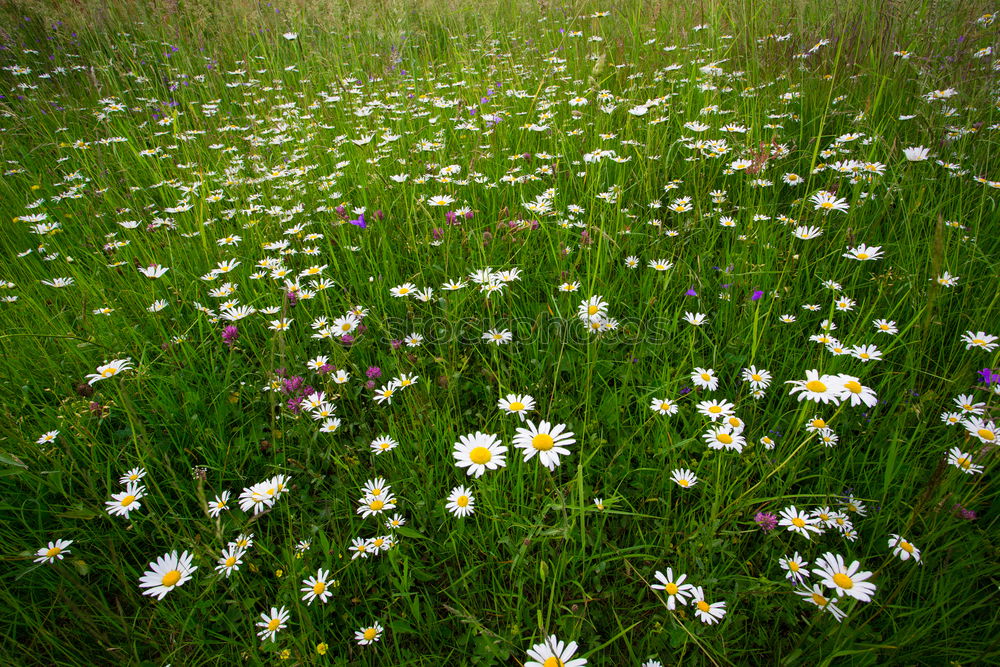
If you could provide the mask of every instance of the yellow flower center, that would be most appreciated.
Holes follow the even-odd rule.
[[[564,667],[564,662],[555,656],[551,656],[547,658],[543,664],[543,667]]]
[[[908,553],[912,554],[914,551],[913,545],[905,541],[901,541],[899,544],[900,548]]]
[[[810,392],[819,393],[824,393],[827,389],[825,384],[818,380],[812,380],[807,382],[805,386]]]
[[[690,482],[686,479],[681,479],[677,480],[677,484],[683,487],[688,487]]]
[[[661,403],[660,408],[661,410],[668,411],[670,410],[671,406],[669,403],[663,402],[665,403]]]
[[[812,599],[814,603],[821,607],[825,607],[828,603],[827,599],[821,595],[817,593],[812,593]]]
[[[788,566],[789,566],[789,570],[793,572],[797,572],[801,569],[798,563],[794,561],[789,561]]]
[[[819,418],[812,420],[811,425],[817,429],[821,429],[826,427],[826,423],[822,418]]]
[[[965,469],[970,468],[971,464],[971,459],[964,457],[958,457],[955,462]]]
[[[593,315],[597,313],[599,309],[597,305],[590,305],[587,311],[589,315]]]
[[[380,500],[374,500],[369,503],[369,508],[373,511],[378,511],[382,509],[384,505],[384,502]]]
[[[548,434],[544,433],[540,433],[533,437],[531,443],[534,448],[538,450],[545,451],[551,450],[554,445],[554,439]]]
[[[850,577],[842,573],[836,573],[833,577],[833,582],[839,587],[848,590],[852,588],[854,584]]]
[[[978,338],[976,338],[972,340],[972,344],[978,345],[980,346],[985,345],[985,340]]]
[[[492,455],[488,448],[479,446],[472,449],[469,453],[470,458],[473,463],[481,465],[491,461]]]
[[[718,441],[722,443],[727,445],[732,444],[733,440],[732,436],[728,434],[724,433],[717,434]]]
[[[803,528],[806,524],[804,520],[798,517],[796,517],[792,519],[791,523],[795,526],[799,528]]]
[[[318,596],[325,592],[326,588],[325,582],[321,581],[317,581],[312,589],[313,593]]]
[[[409,289],[404,287],[405,288],[400,288],[398,291],[398,293],[403,294],[405,294],[409,292]]]
[[[723,411],[722,410],[721,406],[715,405],[708,407],[708,412],[715,414],[721,413]]]
[[[704,612],[708,612],[710,609],[710,605],[703,600],[697,601],[697,607],[700,611]]]
[[[762,381],[762,377],[758,374],[752,374],[751,376],[752,380],[759,382]]]
[[[127,507],[132,504],[135,500],[135,495],[127,495],[120,501],[121,507]]]
[[[375,488],[370,491],[371,496],[379,496],[381,495],[383,490],[380,488]]]
[[[267,625],[267,630],[271,632],[276,631],[279,627],[281,623],[280,618],[272,618]]]
[[[175,569],[170,571],[164,575],[161,581],[162,586],[167,587],[171,587],[177,584],[177,583],[181,578],[182,575],[180,571]]]
[[[861,260],[865,260],[869,258],[869,255],[866,253],[857,253],[856,257]]]
[[[678,593],[679,589],[675,583],[672,582],[665,585],[665,592],[669,595],[675,595]]]
[[[236,563],[237,559],[235,556],[229,556],[225,561],[224,566],[228,568],[230,568]]]
[[[730,425],[735,428],[739,427],[741,424],[741,420],[735,417],[732,417],[727,420]]]
[[[977,430],[977,435],[984,440],[993,441],[996,437],[995,433],[988,429],[982,428]]]
[[[853,393],[858,394],[862,392],[862,386],[859,382],[852,380],[845,382],[844,387]]]
[[[701,373],[700,376],[703,381],[707,382],[711,380],[712,379],[710,375],[706,373]]]
[[[519,401],[514,401],[508,405],[510,411],[515,412],[519,411],[524,410],[525,407],[523,403]]]
[[[463,508],[469,506],[469,496],[462,495],[456,499],[456,505]]]
[[[102,377],[111,377],[117,372],[115,368],[110,368],[103,370],[101,373]]]
[[[50,558],[54,558],[56,556],[61,553],[62,549],[57,547],[49,548],[46,553],[46,557]]]
[[[377,631],[373,628],[368,628],[364,630],[363,636],[366,641],[372,641],[376,637]]]

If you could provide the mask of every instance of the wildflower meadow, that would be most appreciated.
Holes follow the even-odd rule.
[[[1000,22],[990,2],[765,0],[641,1],[222,0],[201,2],[12,0],[0,7],[0,418],[0,661],[5,665],[455,665],[544,667],[701,665],[988,664],[1000,661],[998,431],[1000,405]]]

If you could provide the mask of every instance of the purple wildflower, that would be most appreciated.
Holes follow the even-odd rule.
[[[768,512],[758,512],[754,518],[755,523],[757,524],[762,531],[767,532],[774,529],[777,525],[777,517],[775,514]]]
[[[231,350],[239,336],[237,325],[227,325],[223,330],[221,336],[223,342],[228,345]]]

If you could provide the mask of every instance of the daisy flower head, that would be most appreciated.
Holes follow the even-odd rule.
[[[665,399],[653,398],[650,405],[650,409],[661,415],[666,415],[671,416],[677,414],[679,409],[678,405],[669,399]]]
[[[512,332],[507,329],[502,330],[494,329],[490,329],[482,334],[482,339],[489,344],[493,344],[498,346],[503,344],[507,344],[511,342],[513,337]]]
[[[967,433],[971,436],[976,438],[981,442],[985,444],[997,444],[998,440],[998,433],[994,422],[980,417],[975,417],[966,419],[962,422],[966,427]]]
[[[228,578],[233,572],[238,571],[239,567],[242,563],[242,558],[245,553],[245,550],[231,543],[223,549],[220,557],[217,560],[216,571]]]
[[[400,298],[408,296],[412,294],[416,290],[416,286],[412,283],[404,283],[390,289],[390,293],[393,297]]]
[[[839,404],[839,395],[843,388],[839,376],[822,374],[817,370],[806,370],[806,380],[792,380],[785,383],[793,385],[789,392],[790,395],[798,394],[798,401],[805,399],[817,402]]]
[[[36,557],[33,562],[40,563],[52,563],[58,560],[62,560],[66,554],[70,553],[69,547],[73,542],[73,540],[68,540],[56,539],[58,540],[48,542],[47,546],[39,548],[35,553]]]
[[[861,384],[859,378],[844,374],[837,375],[840,387],[837,397],[838,401],[847,402],[853,407],[862,404],[868,407],[874,407],[878,402],[876,394],[872,389]]]
[[[607,316],[608,303],[603,300],[603,297],[597,295],[584,300],[578,305],[578,316],[585,322],[590,320],[603,318]]]
[[[703,313],[696,313],[686,312],[683,319],[689,324],[695,326],[701,326],[707,322],[707,314]]]
[[[98,381],[112,377],[126,370],[133,368],[131,359],[118,359],[97,367],[96,372],[85,376],[88,381],[88,384],[92,385]]]
[[[395,440],[387,435],[376,437],[370,442],[370,447],[374,454],[379,455],[392,450],[400,444]]]
[[[676,469],[671,472],[671,480],[679,486],[683,488],[690,488],[697,484],[697,478],[691,470],[680,468],[682,469]]]
[[[59,433],[59,430],[53,430],[45,433],[36,440],[36,444],[40,444],[38,445],[54,442]]]
[[[928,160],[930,149],[922,146],[916,146],[914,147],[910,147],[903,149],[903,154],[907,161],[915,162]]]
[[[137,482],[147,474],[145,468],[135,467],[123,474],[119,479],[119,483],[123,484],[127,484],[131,482]]]
[[[750,384],[751,388],[755,390],[763,390],[769,387],[772,377],[769,371],[762,369],[758,369],[754,366],[742,369],[742,379]]]
[[[714,422],[728,417],[734,414],[734,404],[724,399],[720,400],[709,400],[699,402],[696,406],[697,411],[710,419]]]
[[[488,470],[494,470],[500,467],[506,467],[505,456],[507,449],[494,434],[484,434],[478,431],[473,434],[460,436],[459,442],[454,443],[453,455],[459,468],[467,468],[467,474],[471,476],[480,477]]]
[[[819,584],[815,584],[810,588],[795,591],[796,594],[803,597],[806,601],[815,605],[822,610],[830,613],[839,622],[846,617],[846,613],[834,605],[839,599],[826,597],[824,589]]]
[[[800,512],[795,506],[790,506],[778,512],[782,518],[779,522],[779,526],[785,526],[791,532],[797,533],[811,540],[810,533],[820,534],[824,531],[817,525],[817,521],[804,512]]]
[[[257,634],[263,643],[270,639],[273,643],[276,639],[276,634],[281,630],[285,628],[290,617],[290,611],[283,606],[279,609],[275,607],[271,607],[269,612],[260,614],[261,620],[255,624],[261,629]]]
[[[395,498],[391,493],[387,492],[379,495],[366,495],[358,501],[360,506],[355,510],[365,518],[372,516],[376,516],[385,511],[396,509]]]
[[[191,579],[191,573],[198,568],[192,565],[193,556],[186,551],[179,555],[174,551],[170,553],[162,555],[155,561],[150,563],[149,569],[140,578],[140,587],[143,595],[155,596],[159,601],[175,588],[182,585]]]
[[[498,400],[498,408],[502,411],[508,414],[514,414],[518,416],[522,422],[525,420],[525,414],[535,409],[535,401],[533,397],[529,395],[507,394],[505,397]]]
[[[797,226],[793,231],[793,236],[801,240],[810,240],[820,236],[824,233],[821,228],[813,226]]]
[[[364,646],[372,644],[380,640],[382,634],[385,628],[377,622],[375,622],[370,625],[359,630],[355,631],[355,641],[360,645]]]
[[[907,541],[898,534],[891,534],[888,543],[888,547],[893,550],[893,555],[898,557],[905,562],[912,557],[915,561],[919,563],[921,559],[920,550],[911,543]]]
[[[567,456],[571,453],[566,447],[575,443],[574,433],[567,430],[565,424],[552,424],[546,421],[542,421],[537,425],[529,420],[525,422],[528,428],[518,428],[515,435],[513,445],[517,448],[524,450],[524,462],[528,461],[537,454],[541,463],[551,471],[560,463],[559,456]]]
[[[665,259],[657,259],[653,260],[649,260],[648,267],[658,271],[667,271],[673,267],[673,263]]]
[[[849,206],[846,199],[842,198],[838,198],[832,193],[820,190],[809,199],[814,205],[814,210],[820,210],[825,214],[835,210],[844,213],[848,212]]]
[[[953,399],[954,403],[960,410],[963,414],[982,415],[987,404],[980,402],[976,402],[974,396],[970,394],[963,394]]]
[[[711,428],[702,436],[709,448],[714,450],[729,449],[741,452],[746,443],[744,436],[735,432],[729,425],[723,425],[717,427]]]
[[[779,564],[786,573],[786,578],[797,584],[804,584],[806,579],[810,576],[810,572],[806,567],[810,564],[801,557],[797,551],[791,557],[786,555],[779,559]]]
[[[638,257],[630,255],[625,258],[624,262],[626,267],[630,269],[634,269],[638,267],[640,263]]]
[[[395,382],[390,382],[374,391],[373,399],[378,403],[385,402],[389,404],[399,388]]]
[[[864,243],[854,248],[848,248],[846,253],[842,255],[843,257],[860,261],[871,261],[880,259],[883,255],[881,246],[868,246]]]
[[[966,343],[967,350],[977,347],[991,353],[998,345],[997,341],[998,337],[993,335],[989,335],[982,331],[974,332],[968,331],[962,336],[962,341]]]
[[[678,602],[683,605],[688,604],[688,598],[692,593],[694,586],[688,583],[684,583],[687,577],[687,574],[681,574],[675,578],[672,568],[668,568],[665,575],[662,571],[655,571],[654,576],[659,583],[649,585],[651,589],[664,591],[667,596],[667,609],[674,610]]]
[[[465,517],[474,513],[474,508],[475,498],[467,488],[463,486],[457,486],[452,489],[447,499],[446,508],[450,512],[457,517]]]
[[[860,571],[860,561],[855,561],[847,567],[843,556],[827,552],[815,562],[814,572],[822,578],[821,582],[824,586],[834,589],[839,596],[847,595],[863,602],[869,602],[876,590],[876,586],[867,580],[873,575],[869,571]]]
[[[123,492],[112,494],[112,499],[106,502],[107,512],[113,516],[123,516],[128,520],[130,512],[141,508],[142,504],[138,501],[145,496],[145,487],[141,486],[136,483],[129,483]]]
[[[894,321],[883,319],[877,319],[872,322],[873,326],[878,333],[883,333],[889,335],[896,335],[898,332],[898,328],[896,322]]]
[[[311,576],[302,581],[303,587],[299,590],[305,594],[302,598],[309,606],[316,598],[322,603],[326,603],[328,599],[332,594],[330,588],[337,583],[329,579],[329,570],[324,570],[320,568],[315,576]]]
[[[374,553],[368,540],[364,538],[352,538],[352,544],[347,548],[352,554],[352,560],[359,558],[367,558],[372,553]]]
[[[208,504],[208,509],[209,513],[212,518],[218,518],[222,511],[227,511],[231,508],[228,505],[231,495],[230,491],[226,490],[212,500]]]
[[[524,667],[582,667],[587,664],[587,660],[583,658],[573,658],[579,646],[574,642],[566,643],[557,639],[556,635],[550,635],[542,643],[533,645],[526,653],[532,659],[524,663]]]
[[[714,369],[707,369],[696,366],[690,377],[693,384],[697,387],[703,388],[710,391],[714,391],[718,388],[719,380],[715,375]]]
[[[984,469],[983,466],[972,464],[971,454],[963,452],[957,447],[953,447],[948,451],[947,463],[954,466],[966,474],[982,474]]]
[[[726,605],[724,601],[709,603],[705,601],[703,590],[701,586],[696,586],[691,590],[692,598],[691,603],[694,608],[696,617],[704,623],[709,624],[715,624],[724,617],[727,612]]]

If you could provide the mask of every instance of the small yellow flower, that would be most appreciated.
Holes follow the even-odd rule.
[[[280,578],[282,577],[284,573],[282,569],[277,569],[275,572],[275,576],[278,578]]]
[[[328,650],[328,645],[324,642],[320,642],[322,643],[317,644],[316,649],[317,654],[321,655],[325,655]]]
[[[279,654],[279,658],[282,660],[286,660],[290,658],[291,657],[291,653],[290,649],[283,649]]]

